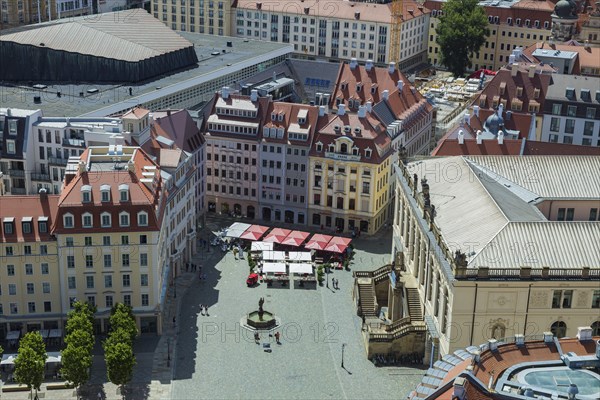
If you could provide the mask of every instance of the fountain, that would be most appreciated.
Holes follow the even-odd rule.
[[[274,328],[280,324],[275,316],[272,312],[267,311],[263,310],[264,298],[259,298],[259,307],[257,311],[253,311],[248,314],[246,318],[245,325],[255,330],[270,330]]]

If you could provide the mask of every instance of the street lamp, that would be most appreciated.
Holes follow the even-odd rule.
[[[342,353],[341,368],[344,369],[345,369],[344,364],[344,349],[346,345],[346,343],[343,343],[342,346]]]

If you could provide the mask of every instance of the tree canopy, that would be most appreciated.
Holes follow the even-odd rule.
[[[38,391],[43,381],[45,368],[46,356],[45,345],[39,332],[28,332],[21,340],[19,344],[18,354],[15,360],[15,377],[16,381],[27,386],[30,390],[34,389]]]
[[[129,382],[132,378],[133,368],[136,364],[136,362],[132,347],[128,342],[115,342],[107,340],[104,347],[108,378],[114,385],[123,385]]]
[[[478,0],[449,0],[443,4],[443,13],[436,28],[437,37],[436,40],[440,47],[441,55],[441,63],[447,67],[456,77],[462,77],[466,70],[472,66],[470,59],[481,47],[485,42],[487,36],[489,36],[488,21],[484,8],[478,5]]]
[[[62,367],[61,372],[66,380],[70,382],[75,386],[77,390],[88,381],[90,377],[89,372],[92,362],[92,352],[95,340],[94,335],[94,315],[96,311],[96,307],[88,303],[74,302],[73,309],[68,314],[68,318],[66,326],[67,334],[65,338],[66,348],[61,352],[62,356]]]
[[[133,313],[131,307],[121,303],[117,303],[112,309],[110,319],[111,332],[119,330],[122,330],[128,334],[130,343],[133,343],[133,341],[137,335],[137,327]]]
[[[72,383],[77,389],[88,381],[90,377],[89,371],[92,363],[92,357],[90,352],[84,347],[75,345],[71,343],[61,352],[63,365],[61,371],[63,378]]]

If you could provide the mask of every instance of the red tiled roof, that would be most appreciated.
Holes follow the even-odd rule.
[[[154,121],[151,130],[152,137],[162,136],[174,141],[179,148],[189,153],[193,153],[204,143],[204,139],[196,124],[189,114],[187,110],[181,110],[177,111],[158,111],[153,113],[153,117]]]
[[[577,52],[578,56],[573,67],[572,75],[576,75],[580,74],[582,68],[597,68],[600,61],[600,47],[590,47],[580,46],[573,44],[552,44],[544,42],[539,42],[526,48],[523,52],[529,59],[539,61],[533,57],[533,52],[538,49],[542,50],[565,51]]]
[[[458,144],[458,139],[442,139],[436,148],[430,155],[435,156],[481,155],[591,155],[600,156],[600,148],[592,146],[584,146],[568,144],[530,141],[525,138],[519,140],[509,139],[505,139],[502,145],[498,144],[498,141],[493,139],[483,140],[481,144],[477,144],[476,139],[465,138],[463,144]]]
[[[301,110],[307,110],[307,116],[305,124],[298,126],[302,129],[309,129],[308,138],[306,141],[292,140],[290,143],[294,145],[304,145],[308,147],[311,143],[318,125],[319,113],[319,108],[314,106],[283,102],[270,102],[266,115],[267,117],[264,121],[263,127],[267,127],[284,128],[284,133],[283,138],[279,139],[270,137],[263,137],[264,141],[268,142],[287,143],[289,139],[288,134],[288,130],[293,123],[297,124],[298,120],[298,115]],[[276,120],[276,121],[271,120],[270,115],[273,113],[278,114],[283,113],[284,117],[283,121]]]
[[[14,218],[13,230],[13,234],[7,234],[4,229],[4,223],[0,227],[0,242],[23,242],[46,241],[51,240],[51,229],[56,212],[59,196],[55,195],[40,196],[38,195],[30,196],[0,196],[0,223],[6,218]],[[29,234],[24,234],[22,224],[23,218],[31,217],[31,224],[32,232]],[[38,227],[38,219],[41,217],[47,217],[47,233],[40,233]]]
[[[135,119],[140,119],[144,118],[148,115],[149,111],[147,109],[139,107],[135,107],[124,114],[123,113],[122,118]]]

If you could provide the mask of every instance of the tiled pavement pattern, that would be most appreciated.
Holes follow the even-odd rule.
[[[171,287],[164,317],[164,333],[162,337],[142,336],[136,343],[137,364],[132,383],[128,384],[123,398],[114,385],[107,382],[101,347],[96,345],[91,383],[80,391],[80,399],[97,400],[98,392],[104,400],[126,400],[278,399],[403,399],[420,381],[425,371],[409,368],[376,368],[366,358],[361,332],[361,320],[355,315],[352,298],[352,274],[348,271],[336,271],[329,275],[339,280],[339,290],[318,286],[310,288],[280,288],[276,282],[271,289],[264,284],[248,289],[244,283],[248,272],[247,262],[234,260],[232,253],[225,254],[212,246],[209,252],[201,251],[194,260],[207,275],[207,281],[199,281],[197,273],[186,273],[177,280],[176,301]],[[378,268],[390,261],[391,230],[387,229],[374,237],[355,239],[356,255],[351,268],[365,270]],[[240,317],[256,308],[260,297],[265,297],[265,310],[271,311],[281,318],[281,345],[276,345],[273,338],[261,334],[261,345],[255,344],[252,334],[239,326]],[[73,390],[46,391],[43,385],[40,398],[55,400],[75,399]],[[209,220],[206,229],[200,233],[203,238],[234,221]],[[24,400],[29,398],[28,392],[2,393],[1,399]],[[198,304],[208,304],[210,316],[201,316]],[[264,352],[262,343],[270,343],[271,353]],[[344,368],[341,368],[342,346],[344,342]],[[172,323],[173,315],[177,315],[175,328]]]

